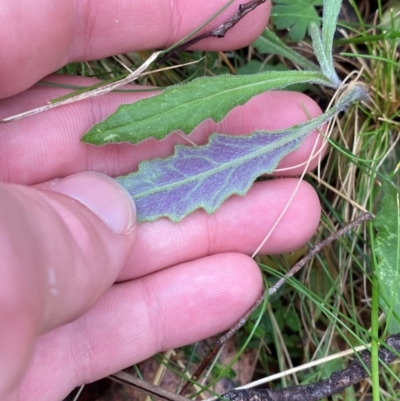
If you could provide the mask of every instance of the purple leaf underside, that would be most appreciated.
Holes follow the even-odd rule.
[[[305,135],[288,141],[287,133],[267,135],[263,132],[255,132],[251,136],[239,137],[217,134],[213,134],[208,145],[196,147],[177,145],[174,156],[164,159],[158,159],[142,162],[139,167],[139,171],[116,179],[127,188],[135,201],[137,208],[139,221],[152,221],[161,217],[167,217],[176,222],[195,210],[201,208],[210,213],[216,210],[226,198],[234,194],[243,195],[248,191],[253,181],[262,174],[272,172],[283,157],[298,147]]]

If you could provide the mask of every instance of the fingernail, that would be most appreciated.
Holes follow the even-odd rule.
[[[49,190],[67,195],[83,204],[100,218],[108,226],[117,234],[127,233],[134,228],[136,220],[136,208],[132,198],[125,188],[109,176],[95,172],[82,172],[67,177],[57,182],[47,190]]]

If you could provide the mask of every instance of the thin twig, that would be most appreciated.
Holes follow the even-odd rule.
[[[246,390],[234,390],[223,394],[223,398],[233,401],[317,401],[341,392],[346,388],[358,383],[370,375],[366,369],[370,370],[371,364],[371,356],[369,351],[366,350],[358,355],[358,358],[353,360],[347,368],[333,373],[328,379],[324,379],[312,384],[291,386],[283,389],[270,390],[266,389]],[[397,358],[400,351],[400,332],[387,338],[386,344],[379,349],[379,360],[382,366],[392,363]]]
[[[185,383],[180,392],[181,395],[186,395],[191,386],[192,382],[196,381],[203,372],[205,368],[218,352],[221,347],[243,326],[251,315],[264,301],[267,295],[270,296],[276,293],[279,288],[290,278],[295,274],[319,252],[325,247],[352,229],[364,222],[372,219],[373,217],[372,213],[367,212],[337,231],[333,233],[327,238],[313,246],[307,254],[298,262],[280,279],[271,287],[266,291],[262,295],[250,309],[225,335],[221,336],[213,346],[206,357],[205,357],[192,376],[190,381]]]
[[[194,38],[178,46],[172,50],[168,52],[162,57],[158,60],[158,64],[162,64],[175,55],[200,41],[210,37],[214,37],[221,38],[225,36],[227,32],[237,24],[240,20],[257,7],[262,4],[268,0],[252,0],[244,4],[240,4],[238,10],[230,19],[213,30],[205,33]]]
[[[364,222],[372,219],[373,217],[372,213],[366,212],[356,219],[351,222],[347,225],[335,232],[325,239],[313,246],[307,254],[298,262],[290,269],[290,271],[269,289],[268,294],[270,296],[276,293],[279,288],[291,277],[295,274],[318,253],[325,247],[337,239],[345,234],[352,229]]]

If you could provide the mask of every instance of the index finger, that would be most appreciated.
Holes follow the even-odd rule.
[[[209,2],[198,0],[100,0],[96,1],[82,0],[42,0],[40,5],[30,0],[4,0],[0,12],[0,41],[2,48],[0,67],[0,98],[7,97],[26,89],[45,76],[53,72],[69,62],[97,59],[112,55],[136,50],[168,47],[185,36],[204,22],[226,4],[228,0],[216,0]],[[212,38],[201,42],[194,48],[208,50],[226,50],[242,47],[250,43],[259,35],[266,24],[270,9],[270,0],[240,21],[223,39]],[[232,5],[215,19],[207,29],[216,27],[232,15],[238,8],[240,1],[235,1]]]

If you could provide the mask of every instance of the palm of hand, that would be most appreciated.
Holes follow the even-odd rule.
[[[82,171],[95,170],[113,176],[132,171],[139,161],[169,154],[177,138],[172,136],[157,144],[144,142],[134,147],[125,144],[95,148],[79,143],[80,137],[95,123],[103,119],[121,103],[137,100],[140,96],[113,93],[100,98],[77,103],[1,127],[2,180],[14,185],[0,184],[3,212],[0,216],[0,224],[24,252],[6,253],[8,243],[0,242],[8,269],[0,293],[14,301],[0,306],[6,312],[0,318],[19,316],[11,322],[0,322],[1,327],[7,327],[0,339],[0,350],[7,373],[0,387],[0,394],[25,400],[61,399],[75,386],[98,379],[144,359],[159,351],[190,343],[225,330],[247,310],[260,294],[262,282],[257,265],[248,255],[254,251],[280,214],[297,183],[297,179],[289,178],[257,183],[245,198],[233,197],[212,217],[198,211],[178,225],[165,220],[138,226],[136,241],[132,249],[132,240],[116,239],[94,218],[88,217],[96,232],[76,221],[83,207],[52,192],[29,186]],[[25,25],[15,23],[12,1],[0,29],[5,33],[12,27],[18,48],[5,46],[6,52],[0,71],[0,118],[40,105],[67,92],[63,89],[31,85],[37,80],[69,61],[91,59],[135,49],[165,47],[181,38],[224,4],[222,0],[213,2],[211,10],[200,1],[175,1],[173,11],[169,2],[134,2],[123,0],[96,3],[97,9],[90,2],[58,2],[47,0],[40,10],[28,1],[19,18]],[[264,94],[232,112],[219,124],[207,121],[197,128],[191,138],[199,141],[214,131],[236,134],[248,133],[257,128],[275,129],[293,125],[306,119],[300,101],[315,116],[321,111],[311,99],[299,93],[278,92]],[[303,182],[290,208],[262,251],[266,253],[289,251],[304,244],[315,230],[319,217],[319,203],[314,191]],[[236,26],[225,39],[207,41],[200,45],[207,50],[238,48],[250,42],[263,30],[270,7],[268,2]],[[48,285],[45,276],[36,272],[53,260],[59,279],[65,286],[65,295],[55,299],[44,294]],[[296,165],[307,159],[315,138],[312,134],[298,152],[284,159],[282,166]],[[50,76],[47,81],[90,86],[94,82],[88,78]],[[218,19],[217,24],[238,7],[236,2]],[[20,54],[28,57],[22,64],[18,59]],[[35,32],[28,41],[25,32]],[[24,227],[16,235],[15,227]],[[290,172],[294,176],[302,169]]]

